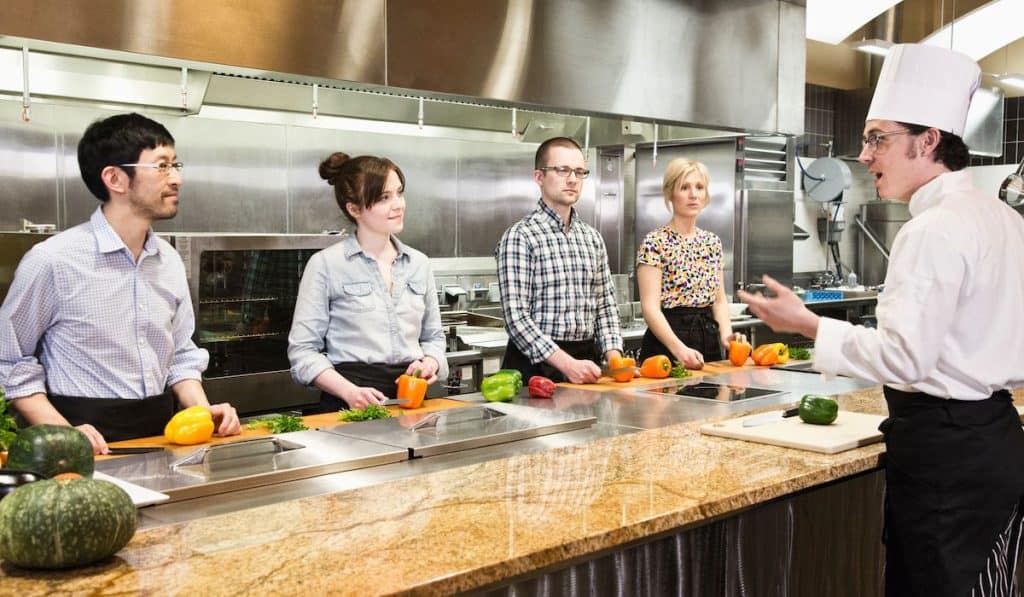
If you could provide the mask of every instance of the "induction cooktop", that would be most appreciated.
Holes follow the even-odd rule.
[[[650,391],[665,394],[724,402],[730,402],[776,395],[786,393],[781,390],[727,385],[709,382],[699,382],[683,386],[659,388]]]

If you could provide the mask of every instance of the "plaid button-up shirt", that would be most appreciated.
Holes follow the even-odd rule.
[[[536,210],[512,226],[505,232],[496,249],[497,270],[505,319],[511,342],[534,363],[544,361],[557,350],[557,342],[596,339],[601,353],[614,349],[622,350],[618,315],[604,241],[597,230],[581,221],[575,209],[571,211],[568,233],[564,230],[561,218],[541,200]]]

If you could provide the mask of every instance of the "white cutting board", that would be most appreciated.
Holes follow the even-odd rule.
[[[829,425],[816,425],[804,423],[796,416],[753,427],[743,427],[743,421],[748,418],[762,416],[762,413],[706,424],[699,429],[702,433],[742,440],[830,454],[836,453],[881,441],[883,436],[877,428],[885,416],[845,411],[841,410],[835,422]]]
[[[163,493],[152,490],[97,471],[93,475],[93,479],[108,481],[122,488],[129,496],[134,504],[137,508],[169,500],[169,496]]]

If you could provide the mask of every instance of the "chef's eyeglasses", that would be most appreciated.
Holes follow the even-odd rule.
[[[135,163],[119,164],[118,167],[133,167],[150,168],[155,169],[163,175],[168,175],[172,169],[180,173],[182,172],[184,165],[182,162],[161,162],[157,163]]]
[[[903,129],[904,130],[871,133],[867,136],[862,138],[862,148],[866,149],[869,148],[875,152],[879,152],[879,145],[882,139],[890,136],[904,134],[911,134],[911,130]]]
[[[573,168],[566,166],[547,166],[538,168],[541,171],[553,171],[560,177],[565,178],[569,177],[570,173],[575,174],[577,178],[581,179],[585,178],[590,174],[590,169],[578,168],[573,169]]]

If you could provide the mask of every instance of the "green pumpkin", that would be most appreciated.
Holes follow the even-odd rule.
[[[17,488],[0,502],[0,559],[20,567],[29,568],[58,569],[82,566],[108,558],[125,546],[135,533],[137,522],[137,512],[129,496],[119,487],[106,481],[83,478],[79,479],[38,481]]]
[[[56,425],[41,424],[31,426],[20,431],[8,451],[8,467],[21,470],[33,471],[49,478],[61,473],[70,472],[78,473],[84,477],[91,477],[94,470],[94,459],[92,446],[85,434],[73,427]]]

